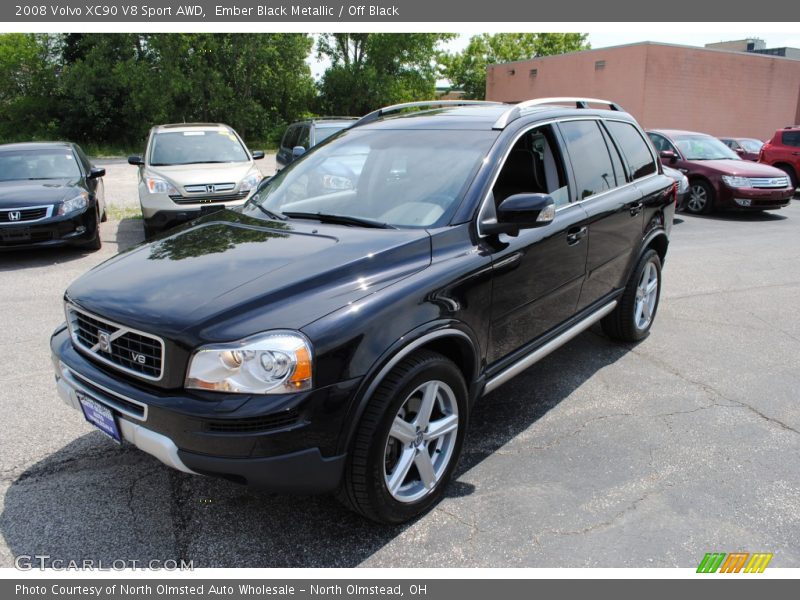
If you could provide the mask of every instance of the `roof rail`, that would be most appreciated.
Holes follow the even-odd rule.
[[[317,117],[310,117],[306,120],[311,121],[317,121],[338,120],[356,120],[360,117],[348,116],[319,116]]]
[[[533,99],[521,102],[512,107],[502,115],[495,123],[493,129],[503,129],[510,123],[521,116],[523,110],[530,107],[548,104],[555,104],[574,103],[575,107],[581,109],[589,108],[589,104],[603,104],[608,106],[611,110],[618,111],[623,111],[622,107],[616,103],[608,100],[590,98],[570,97],[550,97]]]
[[[399,112],[405,109],[411,108],[459,106],[474,105],[499,105],[504,103],[498,102],[474,100],[434,100],[432,101],[422,101],[402,103],[381,108],[371,112],[363,116],[350,127],[353,128],[375,121],[388,114]]]

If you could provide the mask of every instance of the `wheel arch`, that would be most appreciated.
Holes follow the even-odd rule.
[[[439,353],[452,361],[464,376],[470,400],[475,397],[475,389],[480,370],[480,355],[479,346],[474,335],[461,324],[457,325],[451,323],[443,324],[439,323],[420,327],[401,337],[371,368],[365,376],[352,404],[343,434],[340,438],[338,453],[344,453],[349,449],[360,420],[371,397],[382,381],[401,360],[417,351],[425,349]]]

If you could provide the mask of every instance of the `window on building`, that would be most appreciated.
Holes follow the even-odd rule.
[[[595,61],[595,70],[600,70],[604,69],[606,65],[606,61],[604,60],[597,60],[599,61]]]

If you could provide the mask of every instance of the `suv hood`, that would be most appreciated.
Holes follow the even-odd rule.
[[[749,177],[784,177],[786,173],[776,168],[771,166],[744,160],[724,159],[720,160],[691,161],[695,164],[718,172],[725,175],[733,175]]]
[[[189,185],[229,183],[239,184],[241,180],[253,170],[254,165],[251,161],[234,163],[177,165],[171,166],[148,166],[146,170],[148,174],[167,179],[178,188]]]
[[[385,230],[320,224],[314,221],[262,221],[231,210],[212,214],[168,236],[134,248],[107,261],[76,280],[66,292],[67,299],[99,316],[192,346],[213,341],[232,341],[274,328],[297,329],[428,266],[431,259],[430,237],[425,230]]]
[[[76,195],[82,190],[76,186],[78,182],[65,179],[54,179],[52,180],[17,180],[0,182],[0,209],[53,204],[63,201]]]

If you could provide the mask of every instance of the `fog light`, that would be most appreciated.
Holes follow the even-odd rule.
[[[78,226],[75,231],[76,231],[77,234],[82,234],[86,232],[86,227],[81,225],[82,226]]]
[[[746,207],[750,207],[752,204],[752,200],[748,199],[744,199],[736,198],[735,201],[739,206]]]

